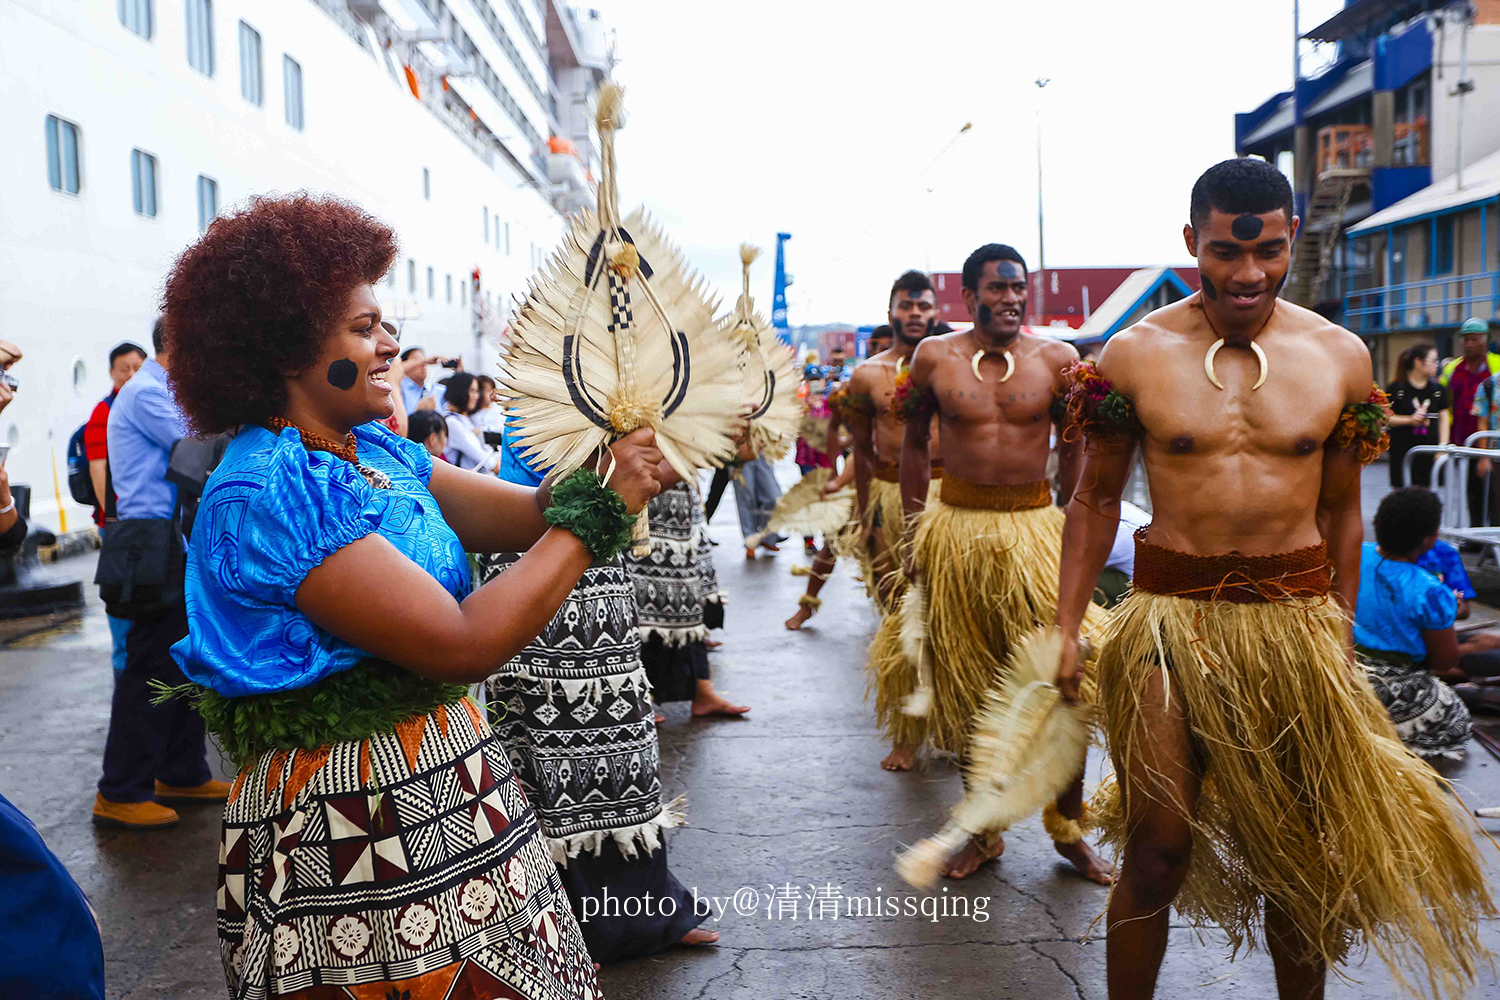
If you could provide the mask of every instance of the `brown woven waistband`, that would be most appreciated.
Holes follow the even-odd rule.
[[[899,465],[895,463],[878,465],[872,473],[874,478],[888,483],[899,484]],[[943,480],[943,465],[937,461],[931,465],[930,480]]]
[[[1290,598],[1326,596],[1330,589],[1331,575],[1324,543],[1285,553],[1255,556],[1232,552],[1220,555],[1192,555],[1157,546],[1144,540],[1145,528],[1135,534],[1135,559],[1133,587],[1146,592],[1203,601],[1222,601],[1241,604],[1267,603]]]
[[[939,495],[942,502],[952,507],[1009,512],[1042,508],[1054,504],[1050,483],[1043,481],[1019,484],[995,485],[979,484],[948,475],[943,481]]]

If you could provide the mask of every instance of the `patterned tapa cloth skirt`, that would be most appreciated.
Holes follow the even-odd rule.
[[[548,849],[499,739],[468,699],[398,724],[397,731],[310,751],[268,752],[238,775],[225,809],[219,861],[218,932],[232,999],[365,1000],[505,997],[544,1000],[592,1000],[600,996],[590,957]]]
[[[1359,647],[1358,652],[1375,693],[1390,716],[1403,743],[1412,751],[1424,757],[1460,760],[1465,756],[1472,731],[1472,721],[1469,709],[1451,687],[1432,675],[1423,665],[1404,653],[1375,650]]]
[[[1194,835],[1188,874],[1174,905],[1188,922],[1220,926],[1236,948],[1255,945],[1267,902],[1281,909],[1309,943],[1303,959],[1339,963],[1362,942],[1380,954],[1399,981],[1434,995],[1462,995],[1489,957],[1478,938],[1479,918],[1496,914],[1475,845],[1457,805],[1431,768],[1405,748],[1365,677],[1348,659],[1348,619],[1329,594],[1329,572],[1324,545],[1272,556],[1191,556],[1149,544],[1137,533],[1134,592],[1116,609],[1108,624],[1097,666],[1101,703],[1117,774],[1130,776],[1126,787],[1108,781],[1094,799],[1106,842],[1122,847],[1150,804],[1164,805],[1192,824]],[[1195,812],[1183,813],[1170,776],[1181,764],[1153,758],[1152,720],[1162,716],[1162,701],[1185,715],[1202,781]]]
[[[652,549],[646,557],[625,553],[625,566],[634,583],[643,663],[658,703],[693,699],[697,680],[710,676],[704,643],[710,628],[722,626],[724,597],[717,580],[701,504],[695,490],[683,482],[660,492],[648,505]]]
[[[543,632],[485,685],[492,721],[535,812],[594,960],[605,962],[649,955],[670,946],[705,918],[694,914],[694,900],[667,869],[664,831],[684,822],[683,801],[661,802],[658,743],[636,621],[635,589],[620,558],[590,567]],[[479,557],[481,581],[488,582],[520,558],[516,553]]]
[[[933,676],[933,703],[926,717],[904,715],[901,704],[917,687],[917,669],[902,647],[900,611],[885,616],[870,649],[866,693],[874,695],[877,720],[892,742],[920,745],[961,756],[966,750],[971,726],[988,690],[998,684],[1011,644],[1055,619],[1063,512],[1054,506],[1048,482],[998,486],[974,484],[949,475],[937,483],[917,527],[914,544],[918,574],[926,595],[925,635]],[[1102,611],[1091,606],[1084,621],[1084,635],[1092,634],[1102,624]]]

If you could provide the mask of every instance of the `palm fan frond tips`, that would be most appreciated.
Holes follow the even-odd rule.
[[[777,338],[762,314],[756,312],[753,298],[750,293],[750,267],[760,254],[760,249],[743,242],[739,248],[742,267],[742,291],[733,313],[734,333],[744,343],[743,388],[749,412],[751,443],[757,455],[775,461],[789,453],[795,441],[801,414],[796,392],[798,385],[795,353]]]
[[[596,114],[602,162],[597,211],[576,214],[562,242],[531,281],[502,351],[500,378],[519,451],[539,466],[567,474],[615,439],[640,427],[651,427],[666,460],[685,480],[701,468],[719,464],[735,452],[732,438],[741,410],[739,402],[741,346],[714,317],[717,303],[668,236],[640,209],[621,219],[616,184],[614,133],[623,121],[622,92],[613,83],[601,89]]]

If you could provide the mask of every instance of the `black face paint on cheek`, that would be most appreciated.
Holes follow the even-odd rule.
[[[978,307],[976,319],[980,327],[986,327],[991,323],[993,316],[992,312],[987,305],[981,303]]]
[[[326,376],[329,384],[338,389],[346,391],[352,388],[358,380],[358,366],[350,359],[339,359],[329,365]]]
[[[1231,226],[1231,233],[1236,240],[1247,241],[1256,239],[1261,235],[1264,224],[1263,220],[1258,216],[1250,214],[1244,214],[1235,218]]]
[[[1288,278],[1288,274],[1284,274],[1280,280],[1277,283],[1274,290],[1273,297],[1280,297],[1283,288]]]
[[[1200,277],[1203,294],[1210,300],[1216,301],[1218,297],[1217,290],[1208,277],[1200,272]]]
[[[936,323],[935,318],[930,318],[927,322],[925,334],[929,336],[932,335],[935,329]]]

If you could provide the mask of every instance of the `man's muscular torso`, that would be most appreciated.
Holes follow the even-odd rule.
[[[1224,390],[1211,385],[1204,371],[1204,357],[1218,335],[1210,328],[1196,295],[1155,312],[1109,341],[1099,363],[1100,373],[1133,401],[1145,433],[1140,443],[1154,507],[1149,539],[1155,544],[1190,553],[1275,553],[1317,544],[1321,537],[1316,516],[1320,496],[1331,486],[1324,479],[1358,474],[1358,464],[1348,455],[1324,450],[1344,407],[1367,398],[1373,385],[1368,351],[1357,337],[1310,311],[1281,300],[1255,341],[1267,355],[1268,375],[1260,390],[1252,390],[1260,370],[1251,349],[1225,346],[1216,355],[1215,368]]]
[[[978,362],[983,381],[976,380],[971,362],[977,344],[963,332],[934,337],[923,342],[913,359],[913,392],[930,394],[937,407],[942,440],[929,443],[932,459],[941,459],[948,474],[982,484],[1017,484],[1045,479],[1051,439],[1051,407],[1055,394],[1065,388],[1064,369],[1077,360],[1077,352],[1066,343],[1022,331],[1008,347],[1015,360],[1015,372],[1009,380],[1001,382],[1007,368],[1002,350],[987,355]]]
[[[870,396],[874,410],[866,428],[857,426],[863,419],[844,414],[844,421],[856,435],[868,433],[868,455],[877,465],[893,465],[899,462],[904,430],[904,421],[894,408],[894,397],[898,366],[904,366],[906,359],[891,349],[872,356],[854,370],[848,383],[850,393],[865,393]],[[933,434],[936,439],[936,423],[934,419]]]

